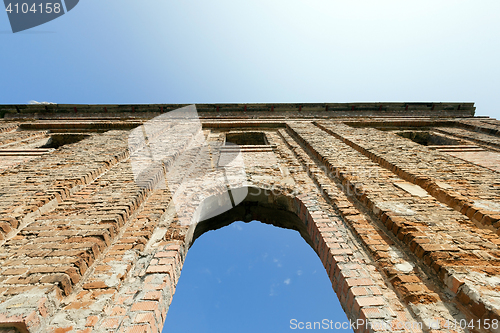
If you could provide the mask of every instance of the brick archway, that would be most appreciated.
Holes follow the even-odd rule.
[[[308,244],[315,250],[323,264],[342,306],[351,320],[358,323],[357,332],[371,331],[372,326],[379,329],[382,322],[393,323],[411,316],[392,290],[387,288],[383,279],[376,271],[374,266],[359,258],[359,248],[345,239],[345,226],[340,217],[319,209],[318,202],[318,193],[305,194],[296,196],[252,186],[246,199],[234,208],[220,215],[191,226],[181,226],[175,217],[161,242],[142,269],[144,274],[141,287],[144,291],[136,296],[119,320],[123,327],[139,329],[138,319],[127,322],[128,318],[149,318],[149,322],[144,324],[144,329],[151,328],[161,332],[162,327],[157,320],[164,321],[178,281],[187,250],[205,231],[218,229],[237,220],[249,221],[254,219],[280,227],[297,230]],[[96,329],[104,329],[110,318],[99,322],[102,326],[97,325]]]
[[[492,323],[500,319],[498,282],[500,237],[499,175],[497,171],[499,124],[496,120],[473,117],[475,107],[470,103],[362,103],[353,105],[329,103],[325,104],[237,105],[201,105],[198,109],[205,137],[215,148],[213,155],[219,158],[228,134],[258,133],[259,140],[244,141],[243,154],[248,182],[258,188],[279,190],[259,202],[248,202],[228,214],[244,220],[257,216],[262,221],[297,229],[319,255],[343,307],[351,320],[397,323],[427,323],[421,330],[428,332],[433,330],[428,321],[438,321],[441,331],[473,331],[456,324],[473,321],[474,330],[480,332],[500,332]],[[156,332],[160,329],[177,282],[185,253],[192,241],[205,230],[217,227],[223,220],[186,229],[176,223],[168,191],[139,186],[134,182],[127,145],[128,131],[165,111],[177,109],[179,105],[136,105],[133,113],[122,112],[132,106],[78,106],[78,118],[72,111],[74,106],[54,105],[43,110],[36,106],[22,106],[24,120],[8,119],[0,127],[0,143],[3,147],[0,178],[2,182],[0,221],[0,331],[12,327],[24,332]],[[396,134],[401,129],[438,133],[461,143],[453,146],[425,146]],[[50,139],[49,130],[85,136],[56,149],[38,147],[36,143]],[[3,106],[12,115],[17,114],[15,106]],[[277,209],[285,218],[273,216]],[[36,120],[42,116],[52,121]],[[99,114],[107,107],[110,113]]]
[[[198,223],[192,232],[192,236],[188,245],[190,248],[193,242],[204,233],[210,230],[216,230],[230,224],[235,221],[240,221],[249,222],[253,220],[257,220],[263,223],[270,224],[279,227],[298,231],[302,237],[308,244],[312,246],[312,240],[305,224],[299,217],[297,213],[298,209],[295,207],[300,200],[275,189],[267,189],[251,186],[247,188],[248,194],[245,200],[236,206],[220,215]]]

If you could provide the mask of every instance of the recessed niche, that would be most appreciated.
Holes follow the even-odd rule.
[[[454,139],[439,135],[435,133],[426,131],[406,131],[404,132],[398,132],[397,134],[402,137],[412,140],[412,141],[425,146],[451,145],[459,145],[463,142]]]
[[[42,146],[39,148],[54,148],[56,149],[64,145],[76,143],[90,136],[91,135],[81,134],[52,134],[46,143]]]
[[[240,146],[255,145],[268,145],[265,134],[262,132],[239,132],[235,133],[226,133],[226,144],[235,144]]]

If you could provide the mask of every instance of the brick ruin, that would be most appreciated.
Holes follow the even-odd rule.
[[[500,332],[500,121],[485,117],[475,117],[473,103],[392,103],[326,104],[245,104],[197,105],[205,139],[217,148],[211,152],[215,161],[221,156],[227,137],[241,145],[250,193],[243,202],[227,212],[194,225],[180,225],[169,189],[156,187],[154,176],[144,187],[134,181],[127,140],[131,130],[161,114],[184,105],[0,105],[0,186],[0,332],[79,332],[161,332],[187,252],[194,240],[208,230],[216,229],[238,220],[249,221],[254,219],[281,227],[298,230],[319,256],[343,308],[351,321],[364,320],[355,332]],[[422,323],[422,327],[404,328],[406,322]],[[390,329],[375,326],[383,321],[393,324]]]

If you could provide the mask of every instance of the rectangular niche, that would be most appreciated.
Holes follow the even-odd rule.
[[[231,144],[235,144],[241,146],[259,146],[268,145],[268,143],[265,134],[262,132],[237,132],[233,133],[226,133],[226,145]]]
[[[447,137],[439,135],[433,132],[425,131],[407,131],[403,132],[396,133],[400,136],[411,140],[421,145],[428,146],[455,145],[459,145],[463,144],[461,140],[457,140]]]

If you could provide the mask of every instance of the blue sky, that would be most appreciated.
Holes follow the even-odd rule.
[[[175,296],[168,314],[163,333],[183,333],[187,332],[206,333],[233,332],[243,333],[266,332],[288,332],[301,331],[298,327],[310,322],[319,322],[325,328],[336,324],[348,326],[348,320],[340,305],[332,288],[331,283],[319,258],[312,248],[303,240],[298,232],[253,221],[249,223],[235,222],[228,226],[215,231],[209,231],[197,239],[188,253]],[[338,329],[327,331],[348,332],[354,331]]]
[[[418,1],[384,0],[377,1],[297,0],[248,0],[178,1],[82,0],[72,11],[51,22],[24,32],[12,34],[6,13],[0,15],[0,103],[23,104],[32,100],[59,103],[277,103],[395,101],[455,101],[476,102],[478,115],[488,115],[500,119],[498,93],[500,85],[500,2],[475,0]],[[324,270],[320,271],[319,260],[300,238],[289,236],[293,232],[265,226],[242,225],[238,223],[199,238],[189,255],[172,309],[177,318],[190,318],[189,325],[199,325],[192,318],[205,318],[207,327],[217,325],[209,318],[217,313],[214,296],[226,311],[222,324],[241,318],[241,309],[257,310],[263,299],[271,305],[280,303],[265,314],[273,313],[272,318],[266,318],[261,331],[280,332],[291,317],[303,315],[303,320],[315,320],[337,310],[322,314],[319,309],[336,306],[331,301],[334,295]],[[260,247],[255,248],[256,238],[276,234],[273,242],[258,240]],[[249,315],[247,322],[255,331],[257,323]],[[283,262],[283,267],[276,267],[274,257]],[[248,269],[251,261],[260,271]],[[268,295],[274,283],[276,296]],[[295,262],[290,258],[298,254],[300,258]],[[249,296],[261,298],[247,302]],[[300,276],[294,273],[299,269],[304,273]],[[196,303],[196,312],[189,307]],[[324,302],[317,308],[315,302]],[[234,332],[234,326],[225,331]]]
[[[0,15],[1,62],[0,103],[26,103],[31,100],[65,103],[183,103],[282,102],[442,101],[472,101],[477,103],[478,114],[500,117],[496,98],[500,77],[500,38],[500,1],[359,1],[338,1],[256,0],[172,1],[82,0],[72,11],[53,21],[25,32],[12,35],[6,13]]]

